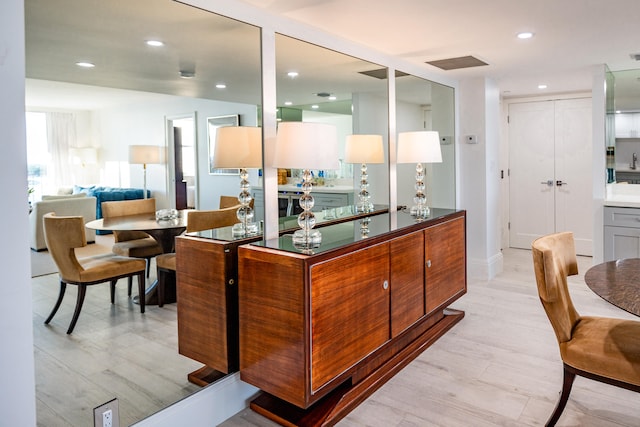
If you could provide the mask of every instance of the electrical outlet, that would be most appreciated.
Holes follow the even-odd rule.
[[[102,427],[113,427],[113,414],[111,409],[108,409],[102,413]]]
[[[120,427],[119,418],[118,401],[116,397],[114,399],[94,408],[94,427]]]

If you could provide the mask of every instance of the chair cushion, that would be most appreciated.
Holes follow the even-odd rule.
[[[144,272],[146,267],[146,263],[143,259],[129,258],[111,254],[107,254],[78,259],[80,265],[84,270],[80,272],[80,278],[79,282],[92,282],[100,280],[106,280],[111,277],[116,277],[138,272]]]
[[[601,376],[640,386],[640,322],[622,319],[584,316],[580,318],[574,328],[572,339],[559,345],[563,362],[575,368],[597,374]]]
[[[176,253],[169,253],[167,254],[163,254],[156,257],[157,268],[159,268],[176,271]]]
[[[132,240],[115,243],[112,248],[113,253],[123,256],[142,258],[153,257],[163,253],[162,247],[152,238],[148,236],[148,238]]]

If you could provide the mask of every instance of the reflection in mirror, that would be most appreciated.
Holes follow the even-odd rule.
[[[640,89],[638,83],[640,76],[640,69],[623,70],[610,72],[607,68],[606,79],[607,119],[606,124],[607,152],[607,183],[617,183],[640,184],[640,165],[637,160],[640,153]],[[630,187],[628,190],[633,191]]]
[[[357,134],[381,135],[384,143],[384,153],[388,153],[388,98],[387,69],[375,64],[276,33],[276,82],[278,109],[278,122],[299,121],[331,124],[337,128],[339,170],[314,170],[315,183],[312,192],[315,201],[314,212],[355,204],[360,185],[360,163],[354,178],[353,166],[345,160],[345,142],[348,135]],[[280,169],[278,176],[279,209],[281,217],[301,213],[298,204],[302,175],[300,169]],[[370,202],[377,205],[389,205],[388,154],[381,162],[368,165],[368,178],[369,188],[376,188],[371,194]],[[323,150],[321,145],[315,149]]]
[[[42,135],[47,135],[46,126],[66,121],[72,130],[63,138],[56,138],[55,152],[40,156],[53,141],[43,140],[42,148],[31,149],[32,127],[28,130],[30,185],[39,189],[40,195],[56,193],[59,188],[77,185],[108,187],[142,187],[142,174],[127,164],[128,145],[163,145],[167,147],[168,164],[148,165],[148,185],[159,209],[177,207],[177,186],[184,180],[193,205],[200,209],[217,209],[221,195],[239,196],[239,175],[209,174],[208,117],[236,115],[242,126],[257,126],[261,99],[260,29],[170,0],[88,2],[84,0],[25,0],[26,50],[26,102],[29,113],[37,114]],[[175,303],[161,307],[147,305],[144,316],[126,295],[126,286],[119,285],[114,305],[98,288],[89,290],[82,314],[72,336],[66,337],[64,316],[74,312],[64,301],[56,320],[46,327],[42,323],[54,303],[58,284],[55,270],[48,270],[33,279],[34,338],[37,385],[36,389],[38,425],[85,425],[91,417],[91,408],[118,397],[122,425],[129,425],[201,388],[187,381],[187,374],[205,363],[182,356],[178,351]],[[67,156],[84,148],[95,148],[96,162],[69,162]],[[86,248],[94,252],[111,250],[107,236],[97,236],[97,243]],[[92,61],[94,68],[81,68],[75,63]],[[59,169],[51,159],[52,154],[64,167]],[[256,217],[263,209],[255,202]],[[185,169],[181,179],[177,165]],[[259,185],[257,173],[251,184]],[[178,159],[179,153],[192,159]]]
[[[409,75],[396,76],[396,97],[397,121],[396,125],[398,134],[406,132],[429,131],[437,131],[440,138],[441,162],[424,164],[426,206],[453,209],[456,205],[455,184],[454,88]],[[398,206],[413,207],[416,194],[416,160],[412,163],[397,164],[397,200]]]

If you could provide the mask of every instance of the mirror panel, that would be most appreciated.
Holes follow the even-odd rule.
[[[239,175],[209,174],[207,118],[238,114],[241,125],[257,126],[261,100],[260,29],[256,27],[170,0],[149,0],[96,2],[81,0],[25,0],[27,101],[28,111],[71,114],[76,122],[77,138],[71,148],[96,147],[99,162],[86,171],[88,184],[143,187],[141,165],[127,165],[129,144],[170,146],[171,140],[166,124],[187,121],[196,144],[182,153],[196,153],[195,166],[198,209],[218,208],[219,195],[239,195]],[[201,388],[187,382],[187,374],[203,364],[178,355],[175,303],[153,309],[149,306],[144,316],[122,295],[106,319],[92,312],[89,296],[72,337],[58,331],[66,325],[62,309],[52,323],[60,323],[54,327],[41,325],[54,303],[57,289],[52,288],[53,295],[36,295],[34,302],[34,336],[39,424],[58,425],[63,415],[68,424],[83,425],[90,417],[91,408],[119,396],[121,423],[129,425]],[[157,209],[173,207],[164,165],[148,165],[148,186],[157,200]],[[80,68],[74,64],[80,60],[94,62],[94,69]],[[101,299],[94,312],[110,307],[108,297]],[[151,47],[144,43],[152,39],[164,41],[164,47]],[[166,328],[154,328],[152,321],[164,324]],[[72,291],[63,304],[74,302]],[[103,295],[97,287],[87,292]],[[223,90],[215,87],[220,83],[227,84]],[[252,185],[258,184],[258,179],[251,177]]]
[[[326,172],[324,179],[314,186],[312,193],[316,199],[315,212],[354,204],[354,192],[359,192],[360,174],[360,164],[355,165],[345,162],[345,138],[352,134],[375,134],[383,136],[384,163],[368,165],[369,190],[373,204],[389,205],[388,144],[388,95],[387,68],[325,48],[276,33],[276,78],[278,121],[299,121],[328,123],[336,126],[338,132],[339,156],[340,169]],[[294,193],[300,189],[295,186],[300,182],[299,170],[280,171],[279,192],[280,216],[284,216],[287,205],[290,214],[299,212]],[[336,197],[323,198],[322,194],[330,194]]]
[[[432,207],[452,209],[456,207],[455,160],[455,128],[454,89],[450,87],[411,75],[404,75],[400,72],[396,77],[396,85],[397,133],[419,131],[425,130],[438,132],[440,137],[440,145],[442,156],[442,163],[423,164],[425,170],[427,206]],[[397,205],[410,207],[414,205],[416,167],[415,163],[397,164]]]
[[[607,68],[606,79],[606,91],[607,113],[606,124],[607,168],[606,183],[617,183],[640,184],[640,163],[636,160],[640,154],[640,88],[638,84],[640,77],[640,69],[623,70],[610,72]]]

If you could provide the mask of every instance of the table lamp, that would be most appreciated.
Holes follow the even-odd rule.
[[[240,168],[240,191],[238,198],[240,205],[237,211],[237,217],[240,222],[232,227],[232,236],[245,236],[258,233],[258,225],[253,221],[254,212],[250,205],[252,198],[247,168],[262,168],[262,136],[260,127],[234,126],[223,126],[216,129],[216,137],[213,162],[214,168]]]
[[[330,170],[339,168],[338,158],[337,130],[335,126],[322,123],[300,122],[280,122],[278,126],[273,166],[279,168],[286,168],[303,169],[303,176],[301,186],[303,193],[299,200],[299,205],[303,210],[298,217],[298,224],[302,229],[294,231],[293,240],[294,246],[303,249],[310,249],[319,246],[322,240],[321,233],[317,230],[311,230],[315,225],[315,215],[311,210],[314,205],[314,200],[310,193],[312,189],[312,169],[319,170]]]
[[[411,207],[410,213],[419,220],[426,218],[430,215],[430,208],[426,206],[425,183],[425,177],[422,163],[438,163],[442,162],[442,156],[440,146],[439,135],[437,131],[416,131],[414,132],[404,132],[399,134],[398,138],[397,159],[397,163],[417,163],[416,168],[416,177],[414,201],[415,205]]]
[[[143,164],[143,169],[144,189],[143,198],[147,199],[147,164],[161,164],[163,161],[162,151],[160,146],[146,145],[129,145],[129,164]]]
[[[384,163],[383,142],[381,135],[348,135],[346,139],[345,150],[345,162],[350,163],[360,163],[361,167],[359,200],[355,206],[355,212],[369,212],[373,211],[373,205],[370,201],[370,194],[368,190],[368,185],[367,163]]]

